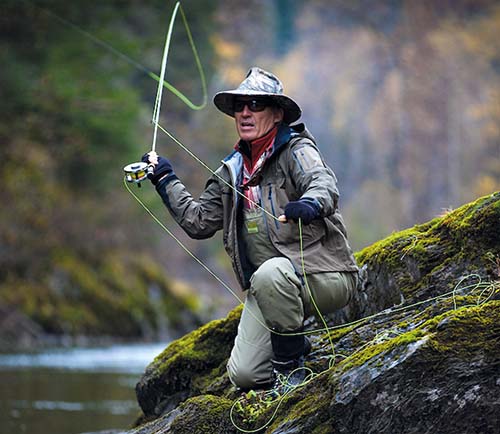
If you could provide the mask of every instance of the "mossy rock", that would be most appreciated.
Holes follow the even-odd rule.
[[[498,341],[500,334],[500,301],[492,300],[481,305],[450,311],[421,325],[418,338],[413,332],[411,339],[403,335],[387,341],[379,351],[368,346],[359,354],[355,354],[356,364],[348,360],[320,376],[285,402],[274,422],[265,432],[270,433],[297,432],[326,433],[403,432],[408,433],[437,432],[444,434],[467,433],[496,433],[500,420],[497,403],[500,356]],[[373,352],[368,358],[366,352]]]
[[[231,422],[229,417],[230,409],[233,403],[228,399],[211,395],[203,395],[187,399],[174,410],[157,419],[146,424],[130,432],[129,434],[144,434],[161,432],[165,433],[188,434],[207,434],[211,433],[224,434],[235,434],[238,432]]]
[[[495,433],[500,425],[500,412],[498,406],[500,355],[499,345],[500,327],[500,193],[494,193],[429,222],[395,234],[358,253],[357,258],[364,271],[362,284],[352,304],[330,319],[329,325],[335,330],[329,335],[321,330],[310,335],[315,346],[305,362],[318,374],[311,382],[288,395],[276,406],[266,407],[246,429],[275,434],[298,433],[438,432],[448,434],[460,432]],[[154,426],[164,428],[168,422],[172,432],[201,432],[206,415],[227,405],[225,400],[238,398],[228,383],[225,365],[231,348],[240,314],[239,307],[224,320],[213,322],[175,342],[151,364],[138,387],[138,398],[146,416],[164,422]],[[226,417],[219,419],[222,431],[206,432],[232,432]],[[199,426],[191,413],[200,410]],[[335,363],[331,363],[332,350],[330,340],[334,344]],[[189,418],[182,417],[188,404]],[[309,328],[322,328],[313,322]],[[139,433],[148,434],[156,431],[146,430]]]
[[[465,205],[443,216],[394,234],[364,249],[355,256],[362,270],[362,287],[352,303],[343,313],[348,321],[373,313],[405,301],[416,300],[450,291],[462,277],[476,275],[481,279],[486,280],[498,277],[500,264],[500,191]]]
[[[146,417],[158,416],[173,409],[178,404],[189,397],[212,391],[223,392],[230,388],[225,366],[234,342],[241,313],[241,305],[229,313],[226,319],[215,320],[207,324],[170,344],[147,368],[145,373],[136,386],[136,392],[139,403]]]

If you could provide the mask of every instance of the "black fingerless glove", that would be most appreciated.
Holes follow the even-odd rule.
[[[147,175],[150,180],[151,180],[152,184],[156,186],[161,178],[162,178],[166,175],[173,177],[175,176],[172,165],[168,159],[164,157],[158,156],[158,163],[153,166],[153,172]],[[152,163],[149,159],[149,154],[145,153],[140,161],[150,164]]]
[[[287,220],[297,220],[300,218],[303,224],[307,225],[311,223],[315,218],[319,217],[320,213],[320,209],[319,205],[315,200],[307,198],[302,198],[301,200],[295,201],[290,202],[285,206],[284,213]]]

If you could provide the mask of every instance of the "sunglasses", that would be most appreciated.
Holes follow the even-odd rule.
[[[251,112],[260,112],[264,110],[268,107],[272,105],[272,101],[268,99],[264,98],[258,98],[260,99],[242,100],[234,100],[234,112],[239,112],[243,111],[246,105]]]

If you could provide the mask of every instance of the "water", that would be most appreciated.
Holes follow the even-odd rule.
[[[66,350],[53,350],[35,354],[0,355],[0,433],[5,434],[68,434],[95,433],[112,431],[117,433],[129,428],[140,412],[135,395],[134,387],[147,365],[165,348],[165,344],[137,345],[115,346],[104,348],[81,348]]]

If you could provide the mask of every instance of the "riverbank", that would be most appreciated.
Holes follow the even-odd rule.
[[[0,283],[0,352],[29,350],[58,346],[83,346],[109,344],[113,342],[140,342],[167,341],[180,336],[206,322],[211,306],[203,303],[196,290],[184,282],[168,277],[162,267],[150,257],[130,257],[125,254],[116,256],[99,255],[96,260],[84,259],[71,252],[53,259],[49,269],[35,283],[31,277],[9,277]]]
[[[41,326],[33,321],[25,315],[14,309],[10,309],[0,306],[0,359],[4,354],[17,353],[34,353],[46,350],[58,350],[82,348],[109,347],[119,345],[145,345],[149,344],[153,345],[155,343],[147,340],[139,341],[131,337],[129,338],[121,336],[97,336],[62,334],[51,334],[44,332]],[[174,333],[170,333],[164,332],[159,340],[163,342],[168,342],[180,336],[180,332]]]

